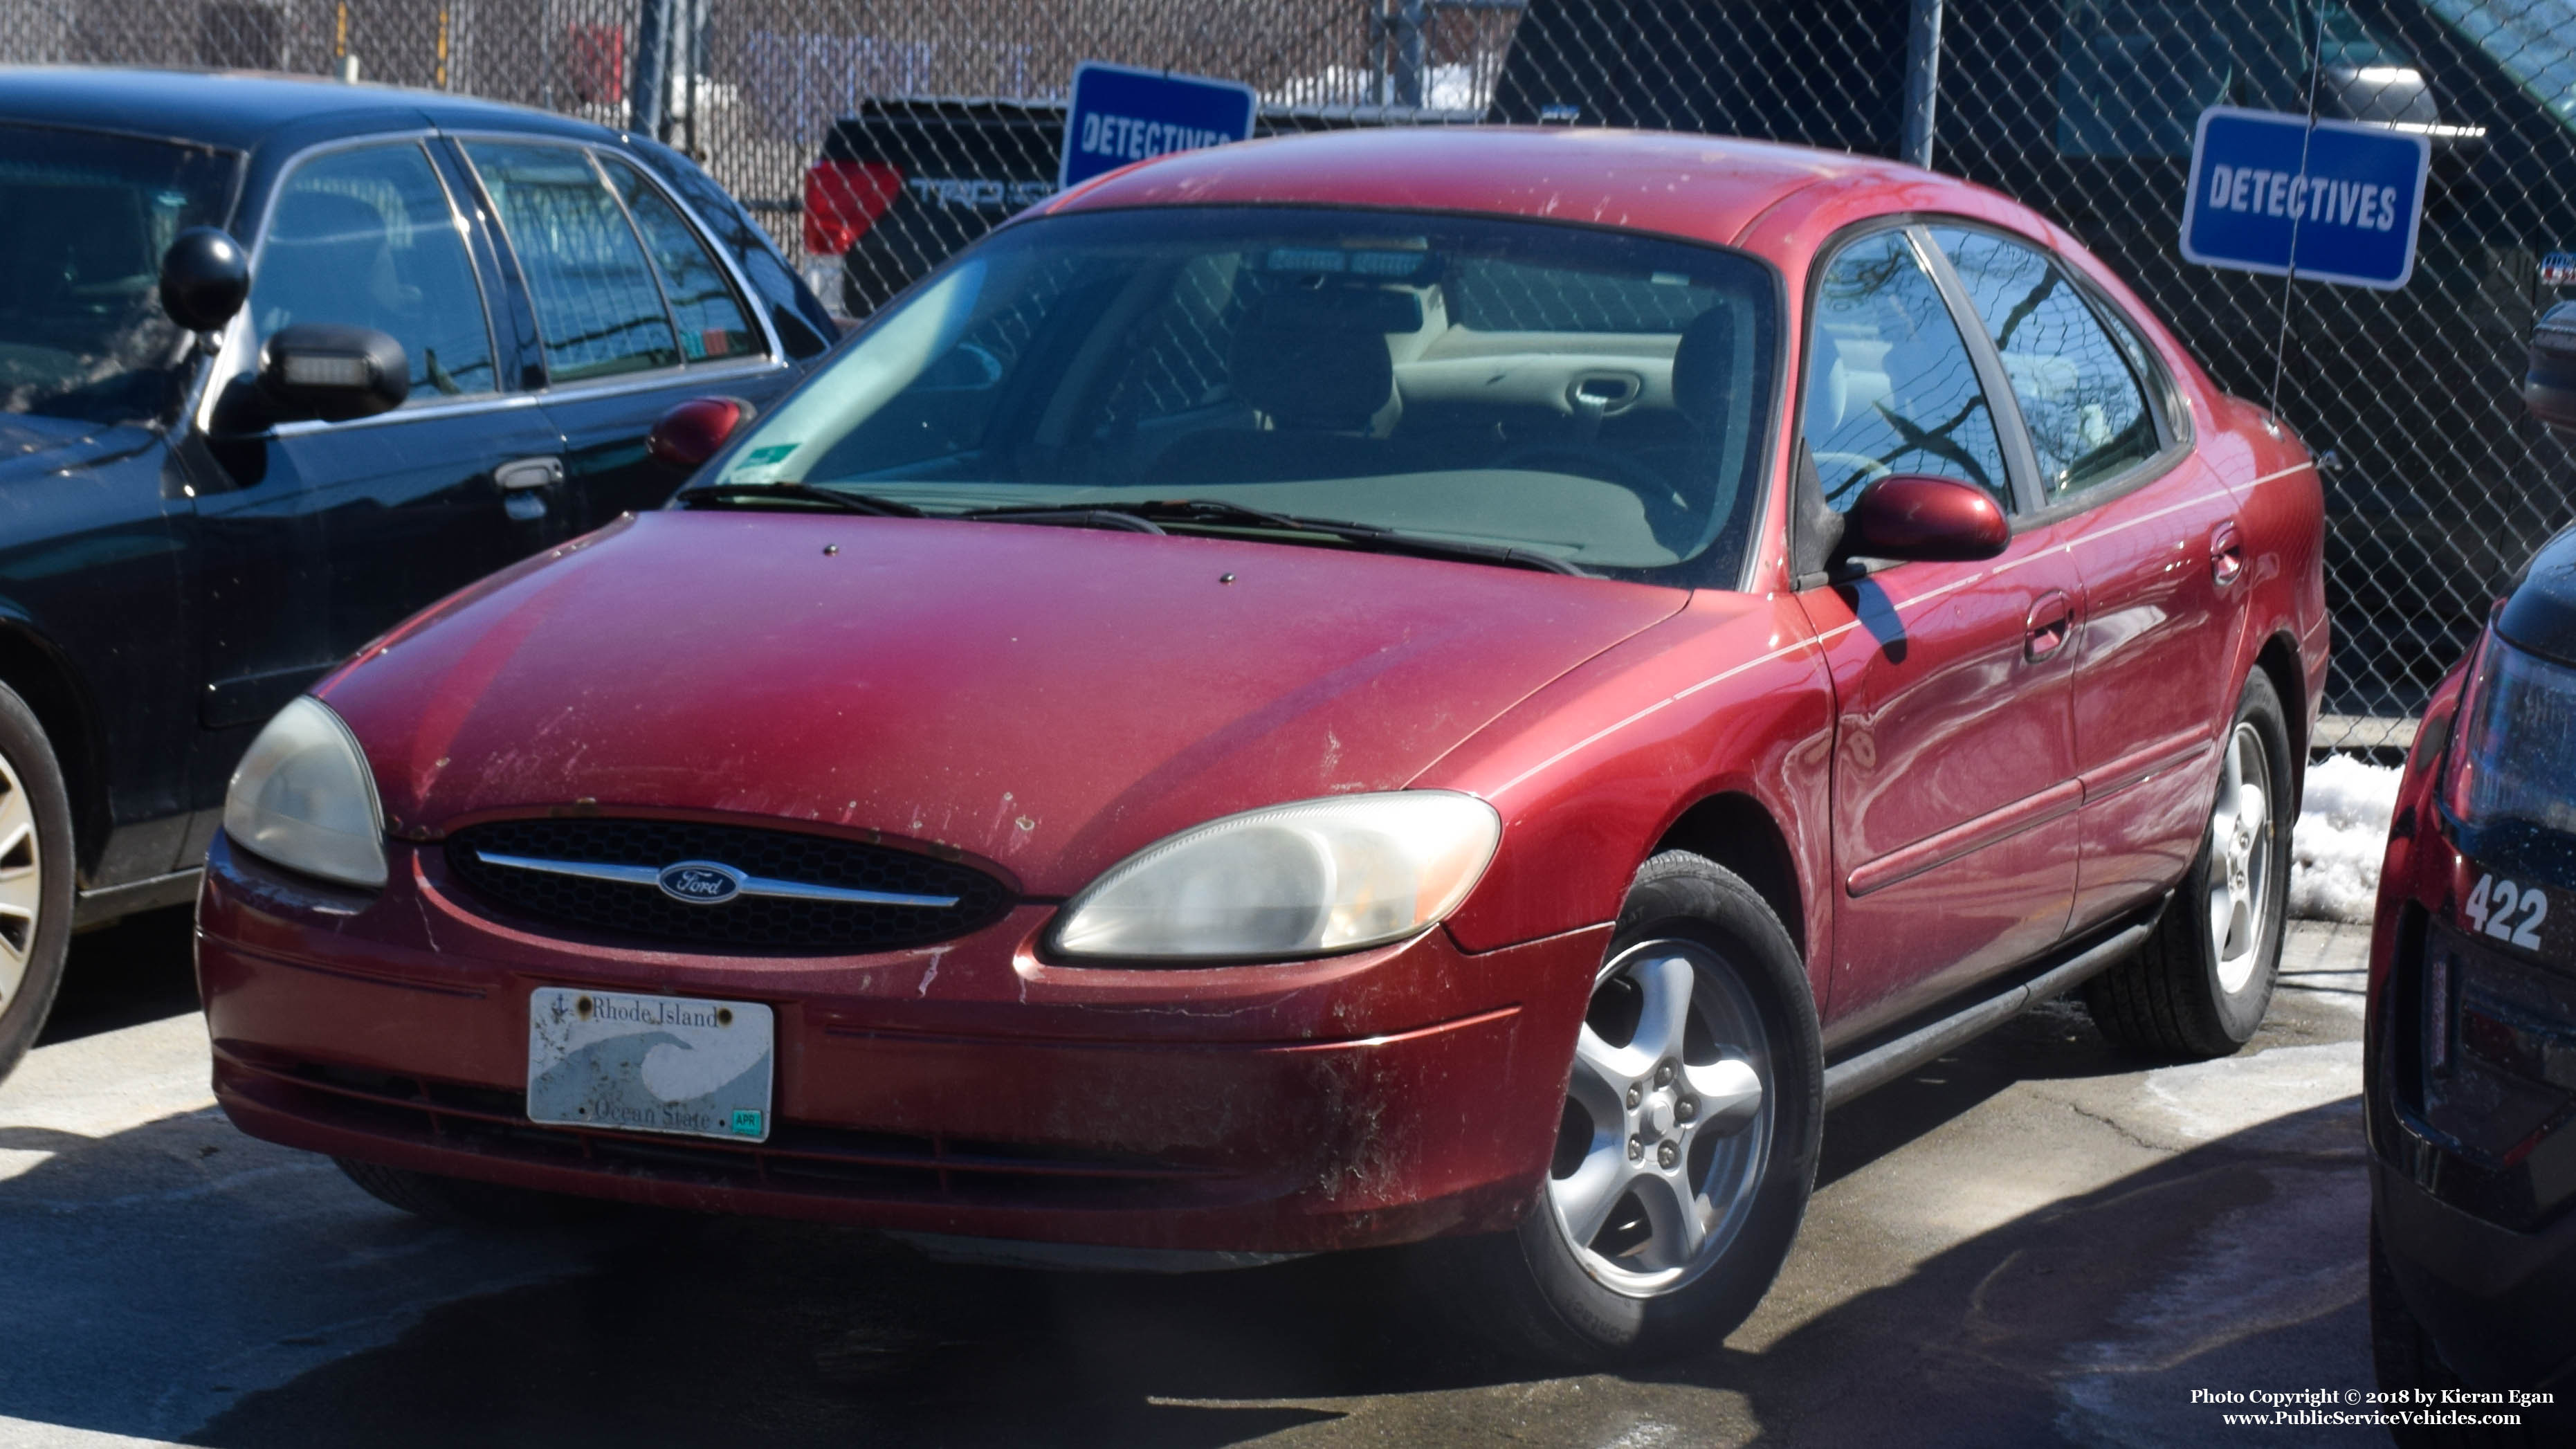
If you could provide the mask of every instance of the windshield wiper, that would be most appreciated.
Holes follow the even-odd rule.
[[[968,510],[951,517],[992,519],[1062,517],[1110,512],[1162,524],[1236,525],[1285,532],[1317,534],[1387,551],[1488,562],[1580,577],[1590,576],[1567,561],[1547,554],[1505,546],[1450,540],[1366,523],[1271,512],[1215,498],[1088,503],[1045,506],[1018,505]]]
[[[797,504],[815,504],[839,510],[877,516],[918,518],[925,516],[919,508],[889,498],[794,482],[762,483],[719,483],[686,487],[674,495],[674,501],[693,507],[727,508],[748,506],[757,507],[773,500]]]

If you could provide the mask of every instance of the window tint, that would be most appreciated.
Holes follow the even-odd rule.
[[[560,383],[679,364],[682,356],[655,275],[623,210],[583,152],[569,147],[470,141],[465,145],[497,210],[533,296],[550,381]]]
[[[1962,479],[1984,488],[2009,510],[2013,505],[1992,413],[1960,333],[1935,284],[1901,230],[1865,236],[1837,254],[1818,285],[1807,364],[1803,427],[1829,507],[1847,511],[1867,482],[1892,472],[1932,474]]]
[[[2130,361],[2062,270],[2035,249],[1986,233],[1940,227],[1932,233],[1951,259],[1997,349],[2030,435],[2045,496],[2051,503],[2113,478],[2157,454],[2161,445],[2146,397]]]
[[[680,350],[691,362],[739,357],[762,350],[737,296],[717,263],[677,208],[631,166],[604,155],[599,160],[627,206],[655,266],[677,328]]]
[[[1643,277],[1569,277],[1551,270],[1489,258],[1462,259],[1448,279],[1448,298],[1455,324],[1477,330],[1680,334],[1705,307],[1685,276],[1675,273]]]
[[[391,335],[405,350],[414,398],[491,392],[497,378],[483,300],[447,193],[419,144],[404,142],[328,153],[298,167],[279,194],[270,221],[247,310],[259,343],[291,323],[326,323],[372,328]]]

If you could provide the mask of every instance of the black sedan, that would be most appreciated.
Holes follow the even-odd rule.
[[[252,732],[315,677],[408,614],[476,578],[669,495],[683,471],[647,452],[653,421],[683,398],[719,394],[756,408],[785,389],[839,335],[827,314],[744,210],[692,163],[659,143],[556,116],[433,93],[242,75],[65,69],[0,71],[0,510],[0,1075],[36,1037],[75,926],[189,898],[233,768]]]
[[[2544,544],[2496,610],[2474,651],[2434,693],[2408,764],[2385,862],[2374,932],[2365,1061],[2366,1120],[2373,1157],[2371,1304],[2379,1381],[2425,1418],[2398,1428],[2402,1444],[2576,1443],[2576,1395],[2576,792],[2576,529]],[[2543,319],[2526,394],[2535,414],[2566,432],[2576,432],[2576,303]]]

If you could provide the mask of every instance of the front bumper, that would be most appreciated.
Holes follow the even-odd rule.
[[[1100,970],[1047,964],[1035,945],[1053,907],[1024,905],[992,928],[934,947],[851,958],[712,957],[618,947],[530,933],[477,913],[445,880],[436,846],[394,849],[392,884],[374,897],[343,897],[268,869],[216,841],[200,900],[198,958],[221,1106],[243,1131],[284,1144],[439,1174],[690,1209],[815,1218],[910,1232],[1155,1250],[1279,1253],[1348,1248],[1508,1226],[1537,1195],[1557,1130],[1575,1034],[1608,926],[1471,956],[1439,929],[1399,945],[1322,961],[1192,970]],[[530,990],[543,985],[764,1001],[776,1012],[775,1130],[761,1145],[535,1126],[523,1116]]]

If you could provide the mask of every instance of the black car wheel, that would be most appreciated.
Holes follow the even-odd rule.
[[[1670,851],[1646,862],[1629,892],[1578,1037],[1554,1160],[1540,1197],[1515,1232],[1426,1248],[1475,1326],[1547,1361],[1575,1363],[1654,1358],[1714,1348],[1763,1298],[1791,1247],[1812,1186],[1822,1118],[1821,1047],[1804,965],[1777,916],[1744,881],[1697,855]]]
[[[2297,780],[2283,707],[2269,679],[2258,671],[2248,680],[2223,742],[2219,785],[2201,850],[2139,954],[2088,982],[2084,996],[2089,1012],[2107,1037],[2163,1057],[2206,1059],[2231,1055],[2251,1039],[2268,1009],[2282,950]]]
[[[0,685],[0,1077],[5,1077],[32,1045],[41,1030],[59,985],[70,933],[73,898],[74,857],[67,790],[42,726],[16,693]]]

